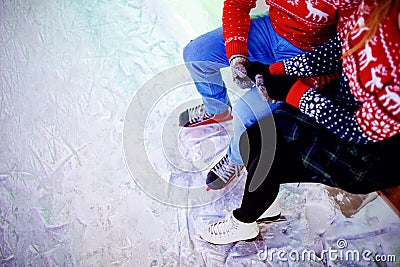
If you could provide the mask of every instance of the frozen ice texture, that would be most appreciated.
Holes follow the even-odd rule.
[[[343,192],[333,194],[321,185],[283,184],[280,194],[287,221],[261,225],[261,234],[257,240],[249,243],[243,242],[222,246],[215,246],[199,240],[196,229],[202,225],[222,218],[223,209],[233,209],[239,206],[243,187],[243,181],[218,200],[200,207],[179,208],[163,204],[142,191],[131,176],[125,163],[122,142],[125,114],[131,100],[142,85],[157,73],[182,62],[182,48],[191,39],[219,25],[222,1],[149,0],[81,1],[0,1],[0,260],[0,266],[297,266],[298,262],[262,258],[265,248],[289,251],[313,250],[319,253],[325,249],[334,248],[340,238],[346,239],[350,248],[400,256],[400,221],[380,198],[372,198],[359,209],[352,207],[350,214],[342,212],[343,199],[354,197]],[[168,105],[161,100],[162,105],[154,108],[154,115],[149,115],[147,143],[155,167],[168,182],[189,186],[202,186],[207,169],[224,154],[229,138],[226,132],[208,128],[193,132],[183,131],[177,136],[179,146],[166,152],[169,157],[182,157],[200,164],[202,170],[194,173],[178,172],[170,166],[157,138],[150,136],[158,131],[157,120],[166,120],[174,104]],[[172,95],[166,103],[181,103],[198,97],[192,88],[184,94]],[[344,266],[343,261],[306,263],[307,266]],[[362,261],[354,266],[374,266]],[[136,138],[144,132],[132,132],[132,138]],[[204,153],[212,148],[214,153]]]

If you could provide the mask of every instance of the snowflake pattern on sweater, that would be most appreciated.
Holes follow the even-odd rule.
[[[340,71],[341,67],[339,62],[341,55],[341,40],[339,35],[336,36],[317,48],[310,52],[296,56],[294,58],[283,60],[284,70],[287,75],[301,77],[312,77],[333,73]]]
[[[312,88],[303,95],[299,104],[299,109],[304,113],[315,119],[317,123],[321,124],[326,128],[331,131],[342,139],[352,143],[361,144],[365,144],[375,142],[375,140],[367,136],[363,131],[356,120],[356,117],[354,116],[355,110],[348,106],[343,106],[325,97]]]
[[[360,104],[351,93],[347,76],[342,74],[338,83],[324,88],[317,88],[320,92],[313,88],[308,90],[302,95],[297,105],[301,111],[313,118],[320,124],[337,135],[342,139],[354,143],[363,144],[375,141],[368,137],[362,130],[356,120],[355,115]],[[341,40],[339,34],[314,50],[283,61],[284,71],[286,75],[298,77],[308,77],[319,76],[336,72],[341,70],[340,58],[342,54],[341,45]],[[324,95],[326,94],[333,95],[332,99]]]
[[[397,8],[393,9],[387,18],[383,20],[375,37],[368,41],[364,47],[352,55],[343,59],[343,75],[339,87],[338,94],[349,101],[347,107],[342,104],[346,102],[336,103],[313,90],[304,90],[305,94],[292,104],[299,106],[301,111],[311,116],[343,139],[356,143],[366,143],[385,139],[400,133],[400,87],[399,78],[400,54],[399,50],[400,30],[397,25],[397,16],[399,8],[397,3]],[[340,30],[340,39],[335,38],[314,51],[283,62],[285,72],[289,75],[307,76],[324,74],[337,68],[339,54],[335,54],[339,51],[332,46],[342,47],[343,51],[347,51],[360,40],[366,31],[363,27],[369,13],[373,9],[363,3],[347,21]],[[326,47],[333,50],[335,55],[327,56],[321,54]],[[335,64],[328,62],[333,59]],[[341,40],[340,45],[336,40]]]

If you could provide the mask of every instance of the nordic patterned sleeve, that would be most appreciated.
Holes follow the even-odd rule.
[[[327,41],[323,45],[319,46],[313,50],[300,55],[296,56],[292,58],[283,60],[283,64],[284,70],[286,75],[298,77],[314,77],[334,73],[340,71],[341,66],[339,61],[342,54],[341,51],[342,51],[341,40],[338,34],[336,36]]]
[[[300,111],[315,119],[317,123],[318,123],[326,128],[342,139],[352,143],[361,144],[365,144],[377,141],[367,136],[361,128],[356,119],[356,115],[357,109],[352,108],[337,104],[337,103],[326,98],[319,93],[314,89],[311,88],[303,95],[300,101],[299,106]]]

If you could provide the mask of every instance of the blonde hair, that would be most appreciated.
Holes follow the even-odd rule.
[[[371,13],[368,18],[365,26],[369,28],[367,32],[361,41],[349,50],[344,53],[342,57],[346,57],[351,55],[357,51],[361,48],[365,46],[366,42],[373,38],[375,35],[381,22],[388,14],[390,10],[394,7],[397,0],[377,0],[374,9]],[[356,30],[358,29],[353,29]]]

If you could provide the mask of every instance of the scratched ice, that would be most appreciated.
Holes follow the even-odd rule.
[[[222,218],[223,209],[235,209],[240,203],[243,181],[225,195],[210,204],[191,208],[180,208],[163,204],[142,191],[131,176],[125,163],[123,149],[123,129],[126,111],[137,90],[149,79],[163,70],[182,63],[182,50],[185,44],[198,35],[219,26],[223,1],[143,0],[88,1],[0,1],[0,8],[0,231],[0,266],[328,266],[345,266],[344,261],[298,262],[264,258],[266,249],[290,251],[314,250],[318,253],[337,246],[337,239],[346,239],[349,249],[370,250],[375,253],[400,255],[400,221],[377,195],[354,196],[318,185],[283,185],[280,192],[286,221],[272,224],[261,224],[261,234],[255,242],[243,242],[222,246],[211,245],[198,240],[197,229],[202,225]],[[176,149],[158,150],[164,145],[155,137],[161,128],[156,119],[165,120],[176,103],[182,103],[189,97],[196,98],[195,92],[187,94],[172,95],[165,106],[156,106],[147,123],[147,141],[153,165],[164,179],[183,186],[202,186],[207,166],[224,154],[229,139],[226,130],[206,128],[200,130],[179,132]],[[200,173],[181,172],[169,164],[179,157],[198,162],[203,169]],[[143,134],[140,130],[130,133],[133,141]],[[362,262],[353,266],[375,266],[371,263]],[[167,153],[170,161],[166,160],[163,152]],[[227,84],[231,80],[227,72]],[[384,266],[396,266],[392,262]]]

